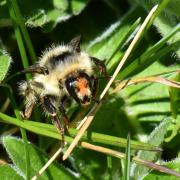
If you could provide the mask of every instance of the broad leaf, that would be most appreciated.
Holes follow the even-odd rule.
[[[0,82],[4,79],[7,73],[10,66],[11,61],[11,57],[3,50],[0,50]]]
[[[24,147],[24,143],[21,140],[14,137],[6,136],[7,137],[3,137],[3,144],[5,148],[13,162],[16,168],[23,173],[24,177],[25,175],[26,168],[25,170],[26,164]],[[28,149],[30,156],[30,177],[33,177],[43,166],[47,162],[48,158],[36,147],[31,144],[28,144]],[[45,173],[43,173],[41,177],[44,179],[58,179],[60,178],[65,179],[69,179],[76,178],[71,174],[66,170],[66,169],[59,165],[55,163],[53,163],[47,170]]]
[[[106,179],[108,180],[109,178],[107,166],[107,159],[106,155],[89,150],[82,149],[80,148],[76,148],[73,152],[71,156],[71,161],[74,165],[80,174],[81,179],[95,179],[93,178],[100,179]]]
[[[26,17],[26,23],[28,26],[35,27],[41,27],[46,31],[50,31],[55,27],[57,23],[65,21],[71,17],[75,15],[78,15],[85,7],[88,1],[84,1],[72,0],[73,1],[63,0],[60,1],[56,0],[52,1],[48,0],[42,3],[43,2],[39,0],[33,1],[26,0],[24,1],[19,1],[20,9],[22,10],[22,14]]]
[[[158,16],[154,22],[154,24],[156,27],[159,33],[163,36],[164,36],[171,31],[173,27],[177,25],[179,22],[178,18],[180,17],[179,15],[180,3],[178,0],[170,0],[168,5],[167,6],[167,11],[166,9]],[[146,1],[142,0],[138,0],[139,4],[144,7],[148,12],[149,10],[154,5],[159,3],[159,1],[157,0]],[[174,38],[167,42],[170,44],[170,45],[180,41],[180,32],[178,32],[174,37]],[[175,51],[178,57],[180,57],[180,48],[178,47]]]
[[[168,86],[163,85],[156,83],[141,83],[143,84],[139,84],[127,87],[122,90],[122,97],[126,99],[126,105],[129,111],[131,111],[131,112],[130,116],[134,117],[135,121],[141,121],[142,124],[146,126],[145,122],[149,122],[149,128],[155,127],[154,126],[153,122],[158,122],[162,120],[165,116],[171,116],[171,111],[170,107],[169,98]],[[169,67],[167,67],[161,63],[157,62],[154,63],[154,64],[147,68],[143,72],[139,73],[137,77],[144,77],[157,74],[160,74],[164,72],[168,72],[172,70],[176,70],[180,67],[176,65]],[[169,74],[169,80],[172,75]]]
[[[124,16],[121,19],[114,23],[110,25],[106,31],[105,31],[100,35],[92,41],[90,43],[88,47],[88,51],[91,55],[92,54],[101,59],[107,59],[107,60],[117,51],[116,53],[119,53],[120,48],[127,39],[128,38],[127,35],[131,35],[129,33],[133,31],[137,27],[138,23],[138,21],[135,26],[136,27],[132,27],[132,25],[140,16],[141,9],[139,8],[133,8]],[[136,14],[136,16],[131,16],[134,14]]]
[[[0,3],[0,28],[11,26],[12,26],[12,24],[11,19],[10,19],[8,10],[6,5],[6,1],[5,0],[1,0]]]
[[[171,119],[164,119],[160,125],[156,127],[154,131],[152,132],[148,138],[148,143],[156,145],[162,145],[160,144],[164,141],[164,137],[167,131],[167,128],[169,124]],[[136,165],[137,164],[133,164],[132,167],[132,169],[131,176],[135,178],[136,179],[140,179],[144,177],[150,170],[148,168]],[[150,161],[157,161],[157,160],[159,153],[153,152],[147,152],[139,151],[137,156],[141,159],[142,159]]]
[[[24,178],[22,176],[21,172],[17,172],[19,171],[13,166],[8,164],[4,165],[0,165],[0,178],[1,180],[5,179],[9,180],[7,179],[16,180],[23,180]]]

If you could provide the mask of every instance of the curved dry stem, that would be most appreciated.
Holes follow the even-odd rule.
[[[157,164],[152,162],[140,159],[138,157],[134,157],[133,156],[132,161],[136,163],[147,167],[164,173],[172,175],[179,177],[180,177],[180,173],[177,172],[164,166],[160,165]],[[110,155],[121,159],[125,159],[126,155],[125,154],[118,151],[113,150],[99,146],[94,145],[89,143],[83,142],[82,141],[81,146],[84,148],[93,150],[98,152],[103,153],[107,155]]]
[[[170,80],[159,76],[151,76],[147,77],[143,77],[130,79],[121,81],[112,92],[112,93],[116,93],[117,92],[128,86],[139,83],[150,82],[158,83],[163,84],[167,86],[178,88],[180,88],[180,83],[175,81]]]
[[[113,75],[103,91],[100,96],[100,100],[99,98],[100,102],[106,94],[114,80],[121,69],[132,51],[135,46],[141,37],[141,36],[143,33],[148,24],[148,23],[152,18],[154,13],[156,12],[158,5],[157,5],[155,6],[154,6],[144,21],[139,30],[132,41],[130,45],[126,51],[122,59],[116,69]],[[88,128],[91,123],[93,119],[95,114],[100,107],[101,105],[101,101],[99,104],[95,104],[92,108],[88,114],[83,120],[85,122],[75,138],[65,153],[64,152],[63,160],[67,159],[67,158],[73,150],[78,143],[80,139],[84,133],[87,128]]]

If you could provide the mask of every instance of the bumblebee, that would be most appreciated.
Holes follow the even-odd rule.
[[[85,52],[80,49],[81,36],[77,36],[68,43],[64,45],[53,46],[45,50],[37,63],[22,71],[25,73],[32,73],[33,75],[32,79],[28,81],[24,81],[20,83],[19,88],[20,94],[24,96],[25,102],[25,109],[22,114],[23,118],[28,119],[31,115],[33,108],[35,104],[40,103],[43,108],[46,115],[50,116],[53,122],[60,133],[62,137],[62,141],[64,141],[64,127],[68,127],[68,118],[65,111],[64,104],[68,98],[72,98],[78,103],[83,106],[86,106],[90,104],[96,93],[98,85],[98,78],[95,74],[103,74],[107,76],[106,68],[103,62],[95,57],[91,57]],[[61,112],[63,116],[63,122],[58,116],[58,112]]]

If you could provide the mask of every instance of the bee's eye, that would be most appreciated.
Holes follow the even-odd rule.
[[[68,92],[70,96],[71,96],[78,102],[79,102],[79,98],[78,98],[75,90],[76,86],[75,88],[75,83],[76,79],[72,77],[68,77],[65,82],[65,85]]]
[[[70,77],[66,79],[65,84],[68,90],[70,87],[70,89],[73,88],[74,84],[74,79]]]

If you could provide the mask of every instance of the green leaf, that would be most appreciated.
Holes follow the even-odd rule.
[[[155,124],[152,124],[154,122],[158,122],[162,120],[165,116],[171,116],[171,113],[169,101],[169,96],[168,87],[165,87],[167,86],[156,83],[141,83],[143,84],[139,84],[125,88],[122,92],[122,98],[126,99],[126,110],[127,114],[130,110],[129,118],[131,117],[136,121],[140,121],[145,128],[146,132],[149,133],[148,129],[153,128]],[[179,65],[166,66],[164,65],[160,62],[155,62],[150,66],[136,76],[137,77],[144,77],[170,71],[179,69]],[[169,73],[168,78],[169,78],[173,75]],[[146,124],[146,122],[149,122],[150,124]],[[166,77],[167,79],[167,74]]]
[[[1,0],[0,3],[0,28],[12,26],[12,23],[10,17],[9,19],[9,14],[8,9],[6,5],[6,1],[5,0]]]
[[[0,179],[2,180],[4,179],[11,180],[9,179],[14,180],[21,180],[25,179],[21,176],[21,173],[17,171],[17,170],[14,166],[7,164],[3,165],[0,165]]]
[[[23,1],[19,1],[20,9],[21,9],[23,13],[22,13],[26,18],[26,22],[27,26],[34,27],[39,27],[43,28],[44,31],[51,31],[57,24],[58,23],[66,21],[66,20],[75,15],[78,15],[85,7],[88,1],[89,0],[84,1],[72,0],[73,1],[63,0],[60,1],[56,0],[52,1],[48,0],[42,3],[42,1],[40,0],[33,1],[27,0]]]
[[[177,180],[177,177],[168,175],[169,174],[162,174],[161,172],[157,172],[156,170],[156,172],[152,171],[151,173],[144,178],[144,180],[161,180],[163,176],[163,180]],[[180,172],[180,158],[178,158],[172,161],[166,162],[160,162],[160,164],[165,166],[178,172]]]
[[[100,59],[110,59],[115,52],[119,53],[120,47],[124,44],[128,37],[127,36],[131,34],[137,27],[140,19],[138,19],[140,15],[141,9],[139,8],[133,8],[124,16],[121,19],[114,23],[109,26],[106,31],[104,31],[101,35],[97,37],[91,42],[87,48],[88,52],[93,55]],[[133,16],[133,14],[136,14],[136,16]],[[120,53],[121,55],[122,53],[122,52]],[[133,24],[134,22],[134,26]]]
[[[70,159],[74,166],[78,171],[81,175],[81,179],[104,179],[108,180],[109,175],[107,169],[107,159],[106,155],[92,151],[83,149],[77,147],[73,152]]]
[[[168,8],[167,6],[167,11],[169,11],[178,18],[180,17],[180,10],[179,12],[180,5],[180,1],[178,0],[171,0],[169,3]]]
[[[4,79],[9,69],[11,62],[12,61],[10,56],[5,52],[7,51],[1,50],[0,51],[0,82]]]
[[[167,128],[171,120],[169,117],[168,119],[164,119],[160,124],[160,125],[155,128],[153,132],[149,135],[148,139],[148,143],[154,145],[161,145],[164,140],[165,135],[167,131]],[[131,176],[135,179],[140,179],[144,177],[150,170],[148,168],[136,165],[137,164],[132,164],[132,172]],[[154,152],[147,152],[139,151],[137,156],[138,158],[150,161],[157,161],[158,157],[159,154]]]
[[[178,43],[171,44],[171,46],[165,46],[168,40],[174,39],[175,34],[180,30],[180,24],[176,25],[173,29],[160,40],[148,49],[143,53],[131,63],[130,63],[119,73],[118,78],[123,79],[138,73],[142,71],[151,65],[155,62],[162,59],[162,57],[166,55],[174,49],[174,47],[178,47]]]
[[[176,116],[178,117],[175,119],[173,119],[173,123],[168,127],[168,132],[169,130],[168,137],[167,135],[165,141],[167,142],[171,142],[169,141],[174,140],[172,139],[176,137],[175,136],[179,135],[180,125],[180,116]]]
[[[22,172],[23,176],[25,176],[26,167],[25,162],[26,164],[25,158],[24,147],[23,149],[24,144],[22,140],[14,137],[8,136],[2,138],[4,147],[8,153],[18,171]],[[29,143],[28,146],[28,150],[31,158],[30,159],[30,177],[32,177],[44,166],[48,159],[37,147]],[[61,178],[64,179],[69,179],[76,178],[71,174],[64,168],[56,163],[54,163],[45,171],[47,172],[43,173],[41,177],[44,179],[53,179],[53,180]]]
[[[163,36],[164,36],[172,30],[179,22],[178,18],[180,17],[179,15],[180,3],[175,0],[170,0],[166,0],[167,3],[169,1],[169,3],[166,8],[165,8],[161,14],[159,14],[159,15],[154,22],[154,24],[156,27],[159,33]],[[149,8],[150,10],[152,6],[159,3],[159,0],[143,1],[145,0],[138,0],[139,4],[144,7],[145,7],[145,9],[149,11]],[[169,46],[170,45],[176,43],[180,41],[180,32],[178,32],[178,33],[174,35],[174,38],[168,41]],[[174,49],[178,57],[180,57],[180,46],[179,46]],[[177,17],[175,16],[178,15]]]

